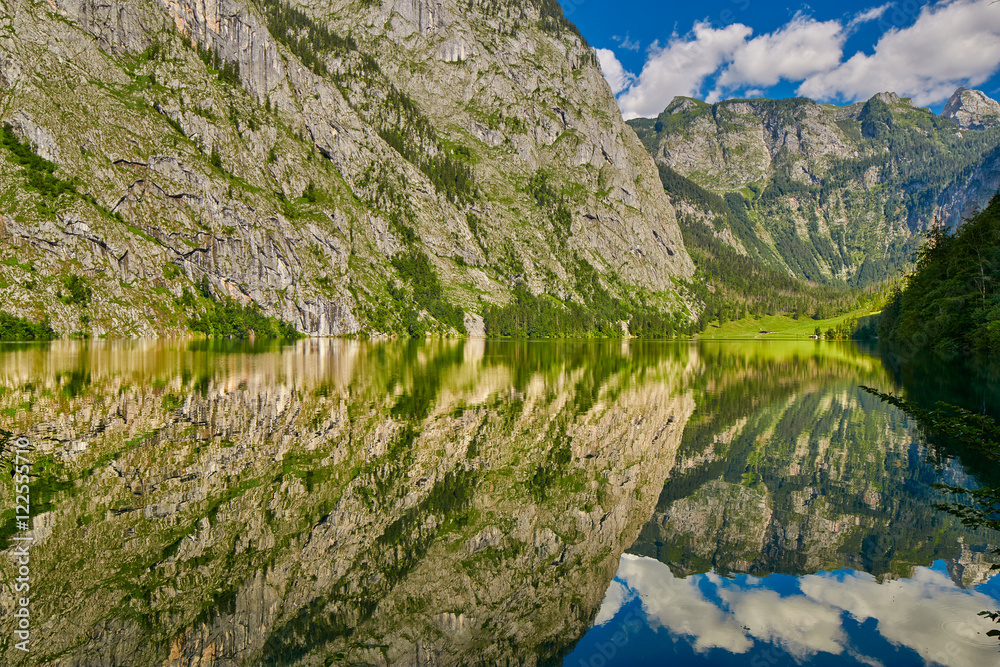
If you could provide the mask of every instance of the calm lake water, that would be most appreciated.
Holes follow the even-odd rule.
[[[286,346],[181,341],[75,342],[0,346],[0,428],[31,441],[30,519],[21,526],[14,478],[0,475],[0,665],[118,666],[353,665],[840,665],[1000,665],[1000,647],[979,611],[1000,608],[1000,582],[990,571],[997,534],[971,530],[931,505],[944,499],[933,482],[972,486],[1000,483],[995,463],[927,441],[907,417],[860,388],[862,384],[931,404],[941,399],[997,415],[997,379],[954,362],[882,356],[851,344],[782,342],[376,342],[309,340]],[[13,588],[20,575],[31,587],[27,608]],[[29,652],[17,648],[23,637],[22,607],[28,609]],[[9,441],[1,465],[8,470],[16,454]],[[19,568],[27,544],[29,574]]]

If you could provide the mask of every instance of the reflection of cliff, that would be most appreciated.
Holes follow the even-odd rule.
[[[696,395],[698,406],[684,434],[681,465],[671,471],[654,514],[630,552],[659,558],[680,575],[706,571],[799,574],[850,567],[877,575],[908,576],[915,565],[959,556],[958,537],[966,532],[954,520],[930,507],[938,497],[928,486],[942,475],[947,482],[962,483],[968,480],[957,464],[946,462],[936,469],[904,415],[857,388],[860,383],[885,387],[889,378],[877,367],[854,366],[831,359],[800,359],[794,364],[730,354],[723,349],[701,375],[706,391]],[[967,537],[980,543],[988,536]]]
[[[958,540],[960,549],[958,556],[946,563],[948,574],[955,583],[963,588],[972,587],[988,580],[997,573],[993,566],[997,561],[997,553],[980,545],[970,547],[964,543],[964,539],[961,536]]]
[[[585,631],[597,610],[621,556],[651,512],[694,403],[678,389],[689,354],[687,348],[559,345],[509,346],[475,342],[416,345],[307,340],[292,348],[255,354],[231,354],[168,344],[57,344],[49,351],[27,348],[0,355],[0,427],[25,432],[37,444],[33,565],[34,650],[27,656],[4,644],[4,664],[129,665],[328,664],[333,659],[353,664],[528,664],[556,655]],[[8,620],[14,604],[9,587],[1,589],[0,604]],[[2,515],[4,540],[14,532],[11,512]],[[9,480],[2,487],[4,508],[14,506]],[[6,579],[12,570],[9,553],[0,562]],[[10,620],[2,622],[4,637],[11,637]]]

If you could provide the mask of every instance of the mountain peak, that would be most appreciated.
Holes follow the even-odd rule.
[[[963,129],[982,129],[1000,123],[1000,104],[980,91],[960,87],[950,97],[940,116],[954,120]]]
[[[691,97],[683,96],[675,96],[665,110],[665,113],[673,114],[682,113],[694,109],[704,108],[712,106],[706,102]]]
[[[880,92],[873,97],[878,99],[887,105],[892,106],[898,105],[905,102],[895,92]]]

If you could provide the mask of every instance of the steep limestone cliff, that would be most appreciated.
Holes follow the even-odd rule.
[[[684,309],[672,282],[693,273],[671,208],[648,157],[619,114],[591,50],[551,4],[512,0],[499,12],[494,3],[401,1],[281,5],[275,2],[144,0],[129,3],[62,0],[8,4],[0,40],[0,93],[13,135],[52,165],[20,165],[11,144],[0,150],[0,185],[8,204],[0,221],[2,310],[33,317],[49,316],[58,331],[100,335],[146,335],[181,331],[197,308],[186,295],[207,280],[210,294],[255,303],[312,335],[404,330],[407,310],[445,332],[418,298],[412,277],[400,273],[391,258],[411,250],[426,255],[449,301],[467,310],[466,325],[474,332],[483,304],[502,302],[517,283],[566,301],[585,302],[578,288],[580,266],[592,265],[612,294],[638,295],[666,311]],[[88,302],[73,299],[64,291],[65,280],[76,275],[91,288]]]

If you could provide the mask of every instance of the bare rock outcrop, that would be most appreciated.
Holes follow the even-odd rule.
[[[940,115],[955,121],[964,130],[978,130],[997,125],[1000,121],[1000,104],[980,91],[962,88],[958,88],[949,99]]]

